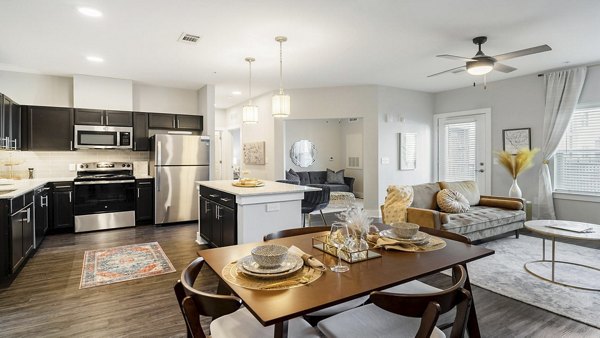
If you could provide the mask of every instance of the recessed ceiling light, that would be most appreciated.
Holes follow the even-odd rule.
[[[79,7],[78,10],[81,14],[86,16],[93,17],[100,17],[104,14],[98,10],[93,8],[87,7]]]
[[[91,62],[97,63],[101,63],[104,62],[104,59],[100,57],[96,56],[87,56],[86,59]]]
[[[243,93],[240,91],[234,91],[233,90],[232,95],[240,95]]]

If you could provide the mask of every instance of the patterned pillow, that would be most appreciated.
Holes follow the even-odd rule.
[[[470,206],[469,202],[464,195],[457,191],[452,190],[448,189],[444,189],[437,193],[437,200],[439,207],[443,212],[450,213],[460,213],[465,212],[469,210]]]
[[[414,192],[412,186],[402,186],[390,185],[387,189],[387,194],[383,208],[383,218],[386,224],[390,224],[396,222],[407,222],[407,207],[409,207],[413,201]]]

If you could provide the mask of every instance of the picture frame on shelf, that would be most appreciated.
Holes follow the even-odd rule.
[[[518,128],[514,129],[503,129],[503,150],[508,152],[512,154],[517,154],[518,150],[524,148],[531,149],[531,128]]]

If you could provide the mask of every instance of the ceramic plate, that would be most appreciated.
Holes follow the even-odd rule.
[[[379,233],[382,237],[390,238],[399,242],[413,244],[422,244],[427,243],[429,239],[429,235],[426,233],[419,231],[417,233],[414,237],[410,238],[399,238],[393,233],[391,229],[387,229],[389,230],[384,230]]]
[[[261,267],[256,263],[251,255],[250,255],[238,260],[237,265],[238,269],[244,273],[251,276],[264,278],[281,277],[294,273],[303,267],[304,263],[301,257],[292,254],[288,254],[285,260],[280,266],[273,268],[265,268]]]

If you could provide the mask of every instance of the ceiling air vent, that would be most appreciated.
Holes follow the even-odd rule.
[[[182,33],[177,41],[190,44],[195,44],[200,40],[200,36],[186,33]]]

